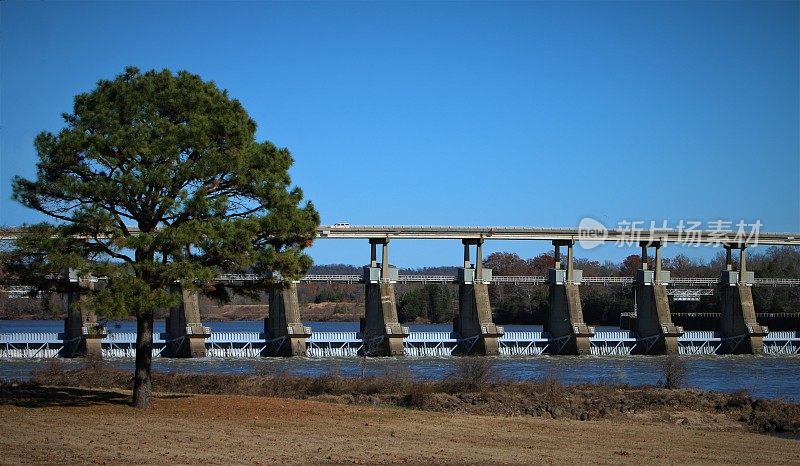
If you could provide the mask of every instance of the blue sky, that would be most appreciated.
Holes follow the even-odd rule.
[[[70,111],[73,95],[91,90],[98,79],[112,78],[130,64],[143,69],[185,69],[215,82],[241,101],[259,126],[258,137],[289,148],[297,161],[291,175],[322,214],[323,223],[575,226],[587,215],[613,227],[621,220],[668,221],[761,220],[764,231],[800,231],[800,2],[590,2],[468,2],[248,3],[132,2],[0,2],[0,225],[15,225],[42,219],[10,200],[10,178],[15,175],[34,177],[36,156],[31,142],[38,131],[62,128],[61,112]],[[393,242],[392,263],[412,267],[459,263],[461,252],[458,242]],[[369,257],[366,242],[319,242],[310,251],[316,262],[365,263]],[[528,257],[551,247],[542,243],[491,243],[486,250],[511,250]],[[618,259],[636,250],[607,246],[576,254],[595,259]],[[680,253],[709,258],[713,250],[669,248],[668,256]]]

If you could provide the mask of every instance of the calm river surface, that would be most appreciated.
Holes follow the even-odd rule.
[[[310,376],[332,373],[353,377],[361,376],[362,370],[367,376],[391,373],[402,373],[417,379],[441,379],[453,372],[455,358],[443,357],[406,358],[370,358],[365,362],[359,358],[293,358],[226,359],[220,358],[182,359],[158,358],[153,359],[153,370],[163,372],[222,373],[226,374],[279,373]],[[800,402],[800,356],[744,356],[720,355],[716,356],[685,356],[688,372],[686,385],[702,389],[730,392],[742,389],[748,390],[756,397],[777,398]],[[534,357],[492,357],[501,377],[523,380],[554,376],[566,383],[601,382],[605,381],[632,385],[657,384],[661,376],[658,363],[664,358],[649,356],[538,356]],[[0,359],[0,379],[27,379],[34,370],[45,366],[46,360]],[[63,321],[0,321],[0,333],[27,332],[63,332]],[[213,331],[224,332],[244,331],[253,332],[263,331],[263,323],[259,321],[239,321],[235,322],[208,322]],[[358,323],[307,322],[315,331],[357,331]],[[108,327],[110,332],[135,332],[135,321],[109,322]],[[410,325],[412,331],[452,331],[451,326],[438,324],[426,325]],[[133,359],[112,359],[108,361],[111,366],[133,371]],[[505,326],[507,331],[541,330],[535,326]],[[83,363],[79,360],[61,360],[68,366],[78,367]],[[164,320],[155,322],[156,331],[164,332]]]

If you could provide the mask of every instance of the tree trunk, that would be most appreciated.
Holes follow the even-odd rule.
[[[152,312],[146,315],[137,317],[137,331],[134,384],[133,393],[133,403],[136,408],[148,408],[151,404],[152,387],[151,370],[153,339],[153,322],[154,318]]]

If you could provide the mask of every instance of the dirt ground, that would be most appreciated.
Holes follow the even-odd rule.
[[[39,387],[24,395],[0,400],[0,464],[41,463],[159,464],[412,463],[553,463],[754,464],[759,463],[800,464],[800,441],[753,433],[731,423],[710,428],[685,422],[667,423],[644,419],[587,421],[442,413],[383,407],[346,405],[303,400],[221,395],[160,395],[151,409],[138,410],[127,405],[131,394],[121,391]]]

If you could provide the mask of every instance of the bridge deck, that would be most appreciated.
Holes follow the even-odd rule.
[[[473,239],[496,240],[573,240],[590,239],[587,231],[574,228],[553,228],[498,226],[359,226],[337,226],[320,226],[317,230],[317,238],[346,239],[450,239],[454,240]],[[665,245],[670,243],[683,244],[690,241],[694,244],[707,244],[716,245],[745,243],[749,245],[800,245],[800,233],[766,232],[752,232],[700,230],[685,231],[678,229],[608,229],[590,237],[592,241],[613,242],[635,246],[641,241],[658,241]]]
[[[592,232],[575,228],[557,228],[514,226],[434,226],[388,225],[371,226],[367,225],[327,225],[317,227],[317,238],[359,239],[448,239],[461,240],[465,239],[504,240],[578,240],[583,239],[601,242],[614,242],[636,246],[639,241],[658,241],[664,244],[682,244],[686,243],[720,245],[724,244],[771,245],[800,245],[800,233],[784,232],[766,232],[745,228],[748,231],[721,230],[641,229],[606,229]],[[0,241],[17,240],[24,231],[20,227],[0,227]],[[140,231],[136,226],[127,226],[128,231],[135,235]],[[107,239],[102,234],[99,239]]]

